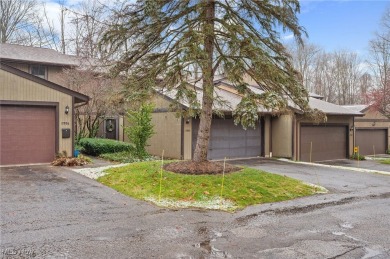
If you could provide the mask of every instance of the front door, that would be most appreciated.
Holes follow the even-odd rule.
[[[105,138],[110,139],[118,140],[117,139],[117,120],[112,118],[110,119],[106,119],[105,122]]]

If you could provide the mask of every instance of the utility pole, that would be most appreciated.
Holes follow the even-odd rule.
[[[64,29],[64,21],[66,8],[63,6],[61,6],[61,50],[64,55],[65,53],[65,46]]]

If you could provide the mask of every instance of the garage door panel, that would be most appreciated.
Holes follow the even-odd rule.
[[[260,128],[244,130],[240,125],[234,125],[233,119],[213,119],[211,129],[211,133],[208,156],[209,159],[222,159],[225,157],[240,157],[259,156],[261,152],[261,132]],[[193,120],[193,151],[194,151],[199,124],[199,120]]]
[[[4,165],[13,164],[43,163],[50,162],[54,159],[56,150],[55,149],[56,126],[55,121],[56,112],[54,107],[26,106],[1,106],[0,137],[0,145],[1,149],[0,156],[0,164]]]
[[[301,150],[300,161],[320,161],[338,159],[343,159],[347,157],[347,126],[301,126],[301,136],[300,145]]]
[[[359,153],[362,155],[386,154],[387,144],[387,137],[388,133],[386,129],[356,129],[356,133],[355,131],[356,137],[356,144],[359,148]]]

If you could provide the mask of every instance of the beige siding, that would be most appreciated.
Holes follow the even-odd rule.
[[[248,84],[253,85],[258,85],[256,81],[255,81],[247,74],[246,73],[243,77],[243,81]]]
[[[68,95],[47,87],[23,78],[8,72],[0,70],[0,84],[1,88],[0,95],[0,100],[16,101],[51,102],[58,103],[59,111],[58,125],[59,147],[58,152],[66,151],[68,155],[72,155],[72,138],[62,139],[61,134],[61,128],[68,128],[72,129],[72,97]],[[65,114],[65,106],[70,106],[70,113]]]
[[[164,156],[168,158],[172,158],[181,159],[181,118],[176,118],[176,113],[172,112],[163,112],[161,113],[152,113],[152,122],[154,126],[154,131],[156,132],[151,138],[148,143],[148,147],[147,149],[150,154],[160,156],[164,150]]]
[[[64,79],[62,74],[63,68],[64,67],[59,66],[55,66],[45,65],[47,68],[47,80],[55,83],[60,85],[64,85]],[[6,62],[6,64],[10,66],[25,72],[30,73],[30,64],[26,63],[22,63]]]
[[[62,67],[56,66],[48,66],[47,75],[47,80],[55,83],[60,85],[64,85],[64,77],[62,73],[63,69]]]
[[[271,130],[271,116],[265,116],[264,121],[264,129],[261,130],[264,130],[264,143],[262,143],[264,146],[265,157],[271,157],[272,155],[270,154],[271,148],[271,140],[272,142],[271,135],[272,137]]]
[[[121,141],[125,141],[124,136],[125,138],[124,127],[124,121],[128,119],[127,118],[123,116],[119,116],[119,130],[118,135],[119,133],[118,140]]]
[[[156,94],[153,98],[153,101],[152,101],[154,104],[156,109],[168,109],[171,107],[169,107],[171,103],[168,99],[165,98],[160,95]]]
[[[292,115],[282,115],[272,119],[272,156],[279,157],[292,158],[292,123],[293,119]]]
[[[29,69],[29,65],[24,63],[20,63],[8,62],[4,62],[8,65],[15,68],[25,72],[30,73]]]

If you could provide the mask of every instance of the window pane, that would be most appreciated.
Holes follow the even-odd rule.
[[[46,77],[46,68],[45,66],[37,65],[32,65],[31,68],[31,74],[45,79]]]

